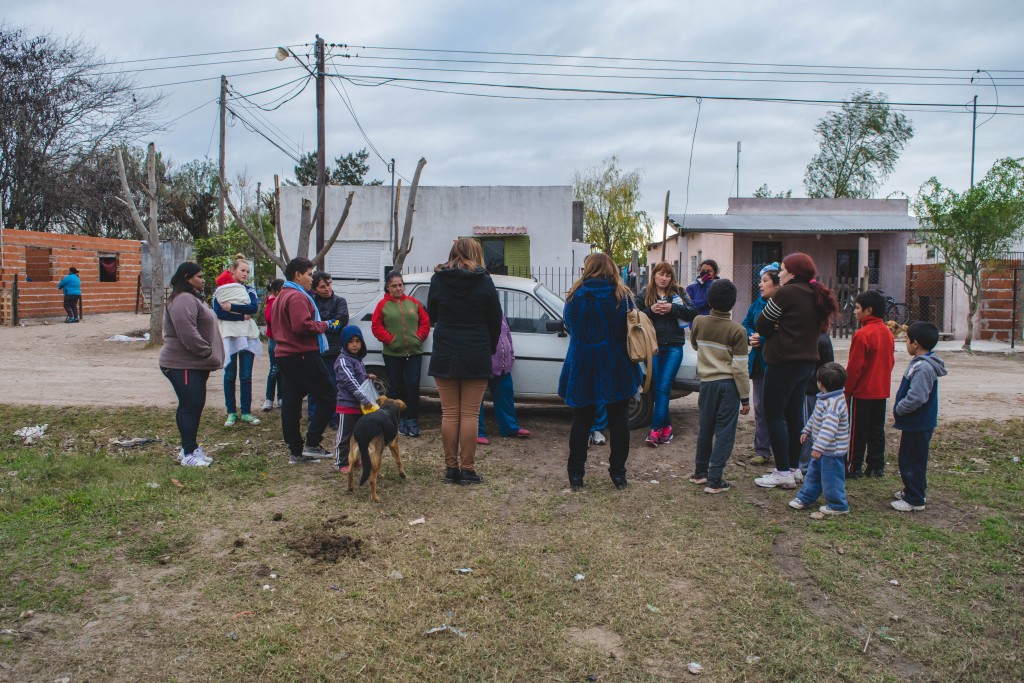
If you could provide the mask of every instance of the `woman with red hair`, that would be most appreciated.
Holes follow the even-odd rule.
[[[818,336],[829,328],[830,321],[838,309],[835,297],[830,289],[816,280],[816,266],[809,255],[794,252],[783,259],[779,274],[781,286],[767,303],[755,323],[761,338],[773,340],[763,346],[763,356],[766,367],[763,381],[764,391],[765,419],[777,468],[754,481],[760,487],[794,489],[797,483],[794,471],[798,469],[800,449],[800,434],[803,427],[803,393],[819,359]]]

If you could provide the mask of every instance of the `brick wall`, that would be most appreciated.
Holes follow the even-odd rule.
[[[1019,271],[1021,265],[1020,261],[1000,261],[986,264],[982,274],[983,286],[983,299],[980,304],[978,319],[978,339],[1009,342],[1012,328],[1014,292],[1013,293],[1014,272],[1017,268],[1018,287],[1024,274]],[[1022,321],[1018,320],[1017,324],[1019,329]]]
[[[11,284],[17,273],[19,289],[18,309],[20,317],[29,318],[57,316],[64,316],[63,295],[55,285],[73,266],[78,270],[82,285],[83,315],[135,310],[137,282],[141,271],[141,242],[133,240],[122,240],[17,230],[3,230],[3,267],[0,271],[0,298],[9,297]],[[101,255],[118,257],[118,282],[99,282],[99,259]],[[26,274],[32,275],[33,282],[25,282]]]

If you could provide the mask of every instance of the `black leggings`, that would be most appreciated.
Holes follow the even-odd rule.
[[[769,439],[774,456],[777,470],[783,473],[798,466],[801,447],[800,435],[804,425],[803,418],[803,403],[807,383],[814,372],[816,364],[812,362],[771,365],[766,366],[763,383],[764,389],[764,410]]]
[[[69,295],[65,294],[63,298],[63,306],[68,318],[75,319],[79,317],[78,313],[79,303],[81,299],[81,295]]]
[[[176,413],[176,423],[180,433],[182,448],[186,456],[194,452],[198,446],[197,435],[202,412],[205,406],[207,391],[207,381],[210,374],[210,370],[194,370],[161,368],[161,372],[166,376],[171,383],[178,398],[178,407]]]
[[[626,462],[628,457],[630,444],[630,433],[628,421],[628,399],[606,405],[607,411],[610,447],[609,474],[614,479],[626,479]],[[598,404],[573,408],[569,442],[569,455],[567,467],[570,480],[582,480],[584,476],[588,442]]]

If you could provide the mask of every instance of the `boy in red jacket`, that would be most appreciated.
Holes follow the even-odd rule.
[[[847,379],[844,393],[851,402],[850,413],[852,438],[847,457],[847,479],[857,479],[866,476],[882,477],[884,472],[886,402],[891,392],[891,376],[894,365],[894,337],[880,316],[885,310],[885,299],[879,292],[872,290],[861,293],[856,299],[854,313],[861,327],[852,337],[847,366]],[[862,471],[867,451],[866,472]]]

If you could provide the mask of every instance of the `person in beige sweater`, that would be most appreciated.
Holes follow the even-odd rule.
[[[747,362],[748,346],[746,329],[731,319],[731,311],[736,302],[737,292],[735,285],[728,279],[719,279],[712,284],[708,292],[708,303],[711,308],[710,314],[698,316],[691,325],[690,343],[698,354],[697,369],[701,382],[698,405],[699,413],[699,427],[696,450],[696,469],[689,481],[695,484],[705,484],[705,493],[716,494],[728,491],[731,485],[722,478],[724,467],[732,453],[739,414],[749,414],[749,382]]]

